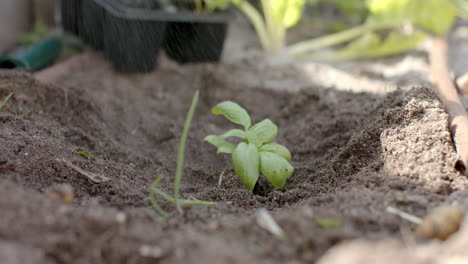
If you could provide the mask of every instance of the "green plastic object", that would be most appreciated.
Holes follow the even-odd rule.
[[[42,40],[37,43],[6,56],[0,57],[0,69],[23,69],[27,71],[34,72],[38,71],[46,67],[52,63],[60,54],[62,46],[60,41],[57,38],[51,37]]]

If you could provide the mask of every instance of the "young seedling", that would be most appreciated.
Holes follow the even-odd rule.
[[[228,131],[221,135],[209,135],[204,140],[210,143],[218,148],[217,153],[223,153],[232,154],[232,161],[236,175],[239,177],[244,185],[248,190],[253,191],[255,185],[259,177],[260,171],[271,182],[274,187],[278,189],[283,187],[288,179],[293,175],[294,169],[288,161],[291,160],[291,154],[287,148],[272,141],[277,137],[278,129],[276,125],[270,120],[266,119],[252,126],[250,117],[246,110],[234,102],[226,101],[217,105],[212,109],[212,113],[216,115],[223,115],[232,122],[239,125],[242,125],[244,129],[233,129]],[[237,145],[225,141],[230,137],[235,137],[245,140]]]
[[[211,202],[195,200],[183,200],[179,199],[180,193],[180,185],[182,178],[184,161],[186,141],[187,141],[189,131],[195,110],[198,101],[199,93],[198,89],[193,96],[192,103],[188,112],[185,122],[180,142],[178,156],[175,179],[174,184],[174,192],[173,197],[160,190],[157,186],[162,179],[162,176],[157,176],[150,188],[150,201],[153,208],[162,216],[163,220],[167,220],[168,216],[167,212],[160,207],[157,203],[155,199],[155,193],[161,196],[166,200],[174,205],[179,213],[182,213],[182,206],[205,205],[216,205],[216,202]]]
[[[5,106],[6,106],[8,102],[11,98],[13,96],[13,92],[12,92],[3,99],[0,102],[0,111],[2,111]]]

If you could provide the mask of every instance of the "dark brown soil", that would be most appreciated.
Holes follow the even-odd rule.
[[[465,191],[468,180],[453,169],[456,156],[447,127],[447,115],[430,89],[422,87],[407,91],[399,90],[384,96],[305,86],[299,93],[271,91],[270,87],[233,80],[242,79],[240,66],[202,65],[177,66],[166,61],[154,74],[117,74],[98,56],[91,56],[78,70],[55,85],[46,85],[36,82],[29,74],[5,71],[0,72],[0,98],[14,90],[14,96],[0,116],[0,258],[10,263],[307,263],[316,260],[336,243],[353,238],[381,239],[389,237],[399,239],[402,220],[385,212],[385,208],[390,205],[421,217],[430,209],[449,200],[451,194]],[[275,190],[262,179],[255,194],[246,191],[233,173],[228,156],[216,155],[215,149],[201,140],[208,134],[220,133],[232,127],[225,119],[210,114],[210,107],[228,98],[246,107],[255,122],[267,117],[278,124],[280,129],[278,141],[291,149],[296,172],[283,189]],[[159,198],[159,202],[173,215],[168,223],[162,222],[149,205],[148,188],[155,176],[164,175],[161,189],[171,193],[174,176],[178,144],[185,116],[195,89],[201,89],[201,96],[189,137],[181,193],[183,197],[220,202],[218,206],[186,208],[182,217]],[[278,240],[257,225],[255,213],[260,208],[267,208],[287,234],[287,240]],[[51,187],[68,182],[73,188],[76,200],[70,205],[48,198]],[[64,159],[85,170],[111,178],[107,183],[95,184],[82,175],[57,162],[56,158]],[[320,229],[315,220],[325,217],[340,219],[341,227]],[[75,149],[91,153],[95,158],[87,158],[74,154]],[[220,187],[217,182],[225,166],[227,170]],[[246,65],[243,71],[252,72]]]

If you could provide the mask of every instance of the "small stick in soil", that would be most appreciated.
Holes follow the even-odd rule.
[[[223,179],[224,174],[227,168],[227,165],[222,172],[219,177],[218,183],[218,187],[221,187]]]
[[[90,172],[88,172],[78,167],[63,159],[56,158],[56,161],[85,176],[94,183],[101,183],[106,182],[110,180],[110,178],[92,173]]]
[[[397,215],[403,219],[415,224],[420,224],[422,221],[422,219],[413,215],[409,214],[398,209],[390,206],[389,205],[386,209],[387,212],[393,214]]]
[[[435,37],[432,41],[432,46],[430,50],[430,55],[431,73],[439,96],[442,101],[449,116],[448,124],[458,155],[458,159],[455,164],[455,168],[464,174],[467,175],[468,157],[468,115],[459,96],[456,88],[450,77],[450,74],[448,69],[447,48],[447,41],[445,37]]]

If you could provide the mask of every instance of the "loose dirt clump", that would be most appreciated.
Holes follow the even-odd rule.
[[[385,212],[385,208],[390,205],[419,216],[435,206],[448,200],[450,194],[464,192],[468,180],[453,169],[456,156],[447,127],[447,117],[435,95],[425,87],[396,91],[384,96],[366,93],[343,92],[330,88],[304,86],[299,92],[274,91],[227,77],[230,65],[196,65],[180,66],[164,62],[156,72],[145,75],[115,73],[99,56],[92,56],[76,71],[54,85],[45,85],[34,80],[29,74],[9,71],[0,71],[0,98],[14,90],[14,96],[0,117],[0,255],[16,263],[85,263],[306,263],[317,260],[326,250],[344,240],[356,238],[375,239],[400,238],[400,219]],[[215,154],[215,149],[201,140],[207,135],[221,133],[230,127],[229,122],[210,113],[211,107],[222,100],[233,100],[246,107],[255,122],[268,117],[280,126],[278,142],[285,145],[292,151],[295,174],[282,190],[274,190],[265,180],[261,180],[254,193],[247,192],[233,173],[228,157]],[[165,175],[160,187],[171,193],[178,144],[186,112],[195,89],[201,89],[201,97],[189,136],[181,195],[186,198],[221,202],[218,206],[186,208],[183,216],[174,215],[168,223],[160,221],[149,205],[148,188],[155,176]],[[267,208],[287,234],[286,241],[277,240],[256,224],[255,213],[258,208]],[[71,205],[50,199],[46,192],[60,184],[71,184],[75,197]],[[110,178],[108,182],[98,184],[58,162],[56,158],[63,159],[84,170]],[[337,218],[341,224],[334,228],[321,228],[315,221],[325,217]],[[77,155],[76,151],[89,152],[93,158]],[[223,182],[218,186],[219,176],[226,167]],[[163,207],[173,212],[172,208],[159,199]]]

